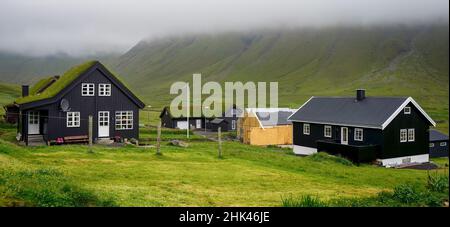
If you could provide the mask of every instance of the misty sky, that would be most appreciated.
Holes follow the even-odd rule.
[[[0,50],[32,55],[45,55],[57,53],[65,53],[73,55],[85,55],[106,52],[123,52],[144,38],[154,38],[169,35],[198,32],[214,32],[253,29],[263,27],[284,27],[324,26],[350,24],[360,25],[381,24],[402,24],[421,23],[438,20],[448,22],[449,8],[449,0],[35,0],[0,0]]]

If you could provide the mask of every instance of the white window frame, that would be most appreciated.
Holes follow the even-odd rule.
[[[115,129],[118,130],[132,130],[134,126],[134,116],[133,111],[116,111],[115,114]],[[126,117],[126,119],[121,119],[124,117]]]
[[[195,124],[195,128],[201,128],[202,126],[202,119],[196,119]]]
[[[408,140],[407,141],[408,137],[407,129],[400,129],[400,141],[401,143],[409,141]]]
[[[232,130],[235,130],[236,128],[236,120],[232,120],[231,124],[232,122]]]
[[[40,116],[38,115],[40,115],[38,111],[30,111],[28,114],[28,124],[39,124],[39,120]]]
[[[98,86],[98,96],[111,96],[112,86],[111,84],[101,83]]]
[[[354,140],[357,141],[362,141],[364,140],[363,129],[361,128],[355,128],[354,135]]]
[[[412,159],[411,161],[411,157],[407,157],[402,159],[402,164],[406,164],[411,163]]]
[[[429,143],[429,147],[432,148],[436,145],[433,143]]]
[[[80,127],[81,116],[80,112],[67,112],[66,115],[66,127],[71,128],[75,128]]]
[[[404,114],[411,114],[411,107],[407,106],[408,107],[404,107]]]
[[[328,125],[325,125],[324,128],[324,137],[331,138],[332,136],[332,127]],[[329,129],[329,131],[326,130]],[[326,133],[329,132],[329,134]]]
[[[447,142],[440,142],[440,146],[443,147],[443,146],[447,146]]]
[[[84,96],[95,96],[95,84],[93,83],[82,83],[81,90],[81,95]]]
[[[408,130],[408,142],[414,142],[415,140],[415,129],[413,128],[409,129]]]
[[[303,124],[303,134],[306,135],[310,135],[310,124],[305,124],[307,123]]]

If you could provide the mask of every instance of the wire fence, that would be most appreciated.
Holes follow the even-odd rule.
[[[53,116],[43,115],[39,115],[39,118],[42,119],[58,119],[67,120],[67,116],[64,117],[60,116]],[[31,116],[37,116],[35,115],[26,114],[14,113],[8,113],[9,116],[14,115],[12,116],[16,116],[20,118],[22,116],[28,117]],[[89,118],[81,118],[81,116],[79,117],[80,121],[89,121]],[[93,117],[93,122],[99,122],[96,120],[94,115],[92,115]],[[121,120],[125,120],[127,119],[119,119]],[[132,120],[133,119],[129,119],[127,120]],[[115,119],[117,119],[116,117]],[[5,115],[6,117],[6,114]]]

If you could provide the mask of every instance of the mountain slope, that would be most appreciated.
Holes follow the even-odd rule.
[[[16,85],[8,84],[4,83],[0,83],[0,113],[1,115],[4,111],[3,106],[4,105],[9,103],[20,95],[20,87]]]
[[[19,84],[25,83],[26,84],[32,84],[36,82],[41,78],[46,76],[59,75],[63,73],[70,68],[81,63],[94,58],[100,59],[103,61],[107,61],[114,58],[114,55],[91,56],[81,57],[74,57],[63,54],[60,54],[48,56],[26,56],[18,54],[0,51],[0,82],[14,83]]]
[[[204,81],[208,80],[219,81],[279,81],[279,103],[295,108],[314,95],[352,95],[355,88],[366,88],[368,95],[394,96],[412,96],[422,104],[437,119],[446,121],[448,113],[449,51],[449,35],[448,25],[429,25],[425,26],[351,27],[344,27],[313,29],[298,29],[262,30],[243,33],[233,32],[211,35],[196,35],[149,41],[142,41],[121,57],[111,66],[151,105],[156,106],[167,105],[174,96],[169,95],[169,89],[172,82],[190,80],[193,73],[202,73]]]
[[[406,95],[404,88],[411,86],[426,86],[422,89],[432,88],[432,94],[445,96],[448,91],[448,86],[439,86],[436,91],[435,86],[448,82],[448,26],[410,27],[394,27],[305,29],[301,30],[259,31],[248,33],[230,33],[214,35],[202,35],[167,39],[150,42],[141,42],[124,55],[112,66],[148,99],[156,92],[167,97],[169,85],[176,80],[188,80],[193,73],[200,72],[207,80],[230,81],[280,81],[281,96],[299,96],[343,94],[359,86],[370,87],[369,94],[380,94],[393,95]],[[410,84],[397,84],[411,79],[415,80]],[[294,100],[281,100],[285,104],[298,102]],[[144,92],[152,88],[152,93]]]

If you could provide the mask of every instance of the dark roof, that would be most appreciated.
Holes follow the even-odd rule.
[[[312,97],[309,101],[302,106],[298,111],[289,118],[289,120],[294,121],[335,124],[340,125],[348,125],[364,127],[368,127],[383,128],[383,124],[395,114],[405,101],[409,100],[411,98],[403,97],[368,97],[360,101],[356,101],[355,97]]]
[[[440,141],[449,140],[449,137],[446,135],[436,130],[432,129],[431,131],[430,129],[429,138],[430,142],[435,141]]]
[[[256,112],[256,114],[263,127],[273,126],[282,125],[288,125],[292,123],[288,121],[288,117],[294,112],[286,111],[279,111],[275,112]]]
[[[215,124],[219,124],[225,120],[221,118],[216,118],[211,121],[210,122],[210,123]]]

